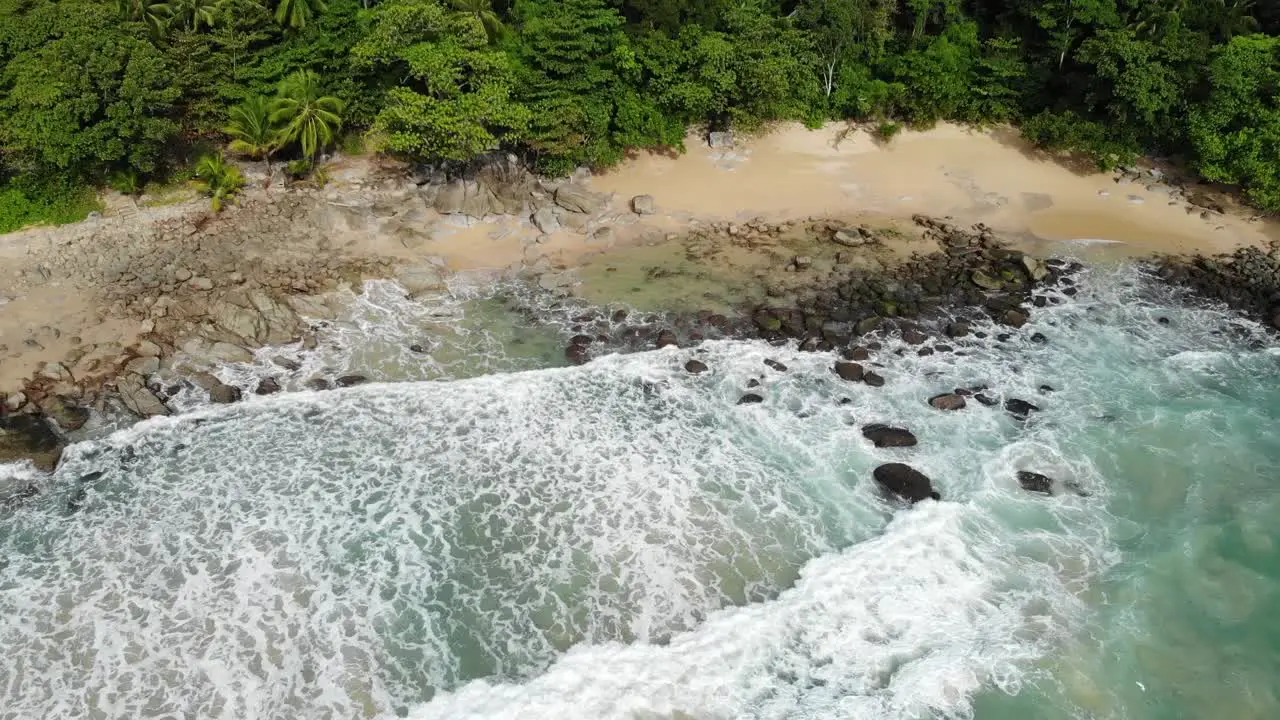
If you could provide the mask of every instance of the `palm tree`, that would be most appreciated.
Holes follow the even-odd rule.
[[[334,96],[322,96],[318,76],[311,70],[301,70],[293,73],[281,82],[278,97],[272,105],[270,122],[281,129],[281,136],[284,142],[298,142],[305,157],[313,160],[318,151],[332,142],[342,123],[340,115],[343,109],[343,102]]]
[[[170,4],[156,0],[117,0],[117,6],[120,12],[121,16],[129,20],[142,22],[148,27],[153,36],[159,36],[173,14]]]
[[[244,186],[244,178],[239,169],[227,163],[224,156],[220,154],[202,156],[198,162],[195,171],[196,176],[200,179],[197,186],[200,191],[210,196],[212,209],[216,212],[222,209],[224,201],[231,197]]]
[[[497,14],[492,7],[492,0],[450,0],[453,7],[460,12],[471,15],[481,22],[491,43],[502,37],[506,33],[506,28]]]
[[[254,95],[247,98],[239,105],[229,110],[230,121],[223,131],[233,139],[228,149],[255,159],[262,159],[266,161],[269,185],[271,173],[271,154],[277,150],[281,142],[281,132],[271,121],[272,103],[265,96]]]
[[[278,0],[275,15],[276,22],[280,25],[295,29],[303,29],[311,18],[325,11],[327,7],[325,0]]]
[[[212,27],[215,23],[216,13],[218,7],[215,0],[176,0],[173,9],[173,20],[184,26],[187,31],[198,32],[202,25],[206,28]]]

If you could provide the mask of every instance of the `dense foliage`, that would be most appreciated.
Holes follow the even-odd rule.
[[[222,145],[232,154],[304,164],[350,133],[367,133],[372,146],[416,160],[464,162],[494,149],[520,153],[548,173],[609,164],[633,149],[679,147],[688,126],[751,128],[773,120],[867,119],[886,129],[949,120],[975,123],[1014,122],[1045,147],[1089,154],[1103,165],[1122,164],[1147,151],[1177,155],[1208,180],[1237,184],[1262,208],[1280,211],[1280,4],[1239,0],[165,0],[0,0],[0,194],[9,226],[24,205],[40,220],[38,188],[56,188],[64,209],[75,188],[123,177],[129,186],[194,162],[192,147]]]

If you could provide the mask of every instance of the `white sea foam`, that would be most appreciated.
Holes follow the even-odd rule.
[[[148,422],[70,451],[51,494],[0,520],[0,544],[0,718],[127,717],[164,718],[545,717],[854,718],[966,717],[980,688],[1016,689],[1039,680],[1038,661],[1088,621],[1085,597],[1116,556],[1107,472],[1127,433],[1148,426],[1144,401],[1187,381],[1188,369],[1160,361],[1173,353],[1204,348],[1215,318],[1200,311],[1172,311],[1172,326],[1147,325],[1141,284],[1083,279],[1080,298],[1046,310],[1008,342],[968,340],[956,344],[963,354],[921,357],[891,341],[881,353],[885,388],[846,384],[829,371],[833,357],[739,341],[610,357],[583,367],[290,395]],[[932,477],[945,500],[906,510],[883,503],[869,477],[877,463],[905,460]],[[1025,425],[992,407],[943,414],[924,403],[933,393],[985,382],[996,396],[1031,399],[1043,408]],[[915,450],[876,450],[861,436],[859,426],[873,421],[907,425],[921,438]],[[1075,482],[1091,495],[1028,496],[1013,479],[1020,468]],[[765,404],[736,405],[748,381],[759,378]],[[697,356],[712,368],[705,376],[684,373],[684,360]],[[787,373],[768,369],[765,357],[787,363]]]

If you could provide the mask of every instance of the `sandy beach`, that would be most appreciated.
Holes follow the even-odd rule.
[[[905,131],[886,146],[864,131],[833,125],[815,131],[790,123],[754,137],[740,137],[733,149],[714,150],[691,134],[681,155],[640,154],[610,171],[582,181],[594,191],[611,195],[608,206],[585,226],[543,232],[524,216],[505,215],[476,220],[421,212],[412,242],[370,224],[357,228],[322,219],[320,233],[227,249],[240,262],[294,264],[342,256],[345,262],[373,262],[387,268],[433,262],[450,271],[579,268],[604,259],[611,266],[682,252],[678,235],[693,226],[760,219],[771,222],[823,217],[882,226],[909,225],[913,213],[952,217],[961,224],[983,223],[1041,253],[1080,251],[1071,240],[1111,241],[1102,252],[1125,255],[1160,253],[1219,253],[1280,238],[1276,224],[1250,218],[1250,211],[1212,194],[1225,212],[1207,210],[1184,199],[1192,197],[1205,204],[1199,189],[1084,170],[1038,152],[1007,129],[978,130],[946,124],[924,132]],[[155,326],[105,299],[96,274],[78,273],[81,252],[67,238],[84,230],[72,226],[15,233],[0,238],[0,391],[14,391],[48,362],[72,364],[94,354],[123,363],[129,350]],[[311,202],[337,207],[371,187],[371,168],[387,165],[371,159],[347,160],[324,191],[312,191]],[[134,222],[140,228],[185,214],[203,224],[207,201],[197,198],[177,207],[131,211],[131,218],[102,218],[95,222]],[[133,255],[142,259],[154,250],[170,252],[168,270],[184,268],[182,249],[144,247]],[[631,213],[630,199],[638,195],[652,195],[658,212],[641,216]],[[743,258],[740,268],[760,278],[771,266],[759,257]],[[311,292],[311,286],[294,276],[292,292]],[[372,209],[375,217],[399,212],[394,207]],[[222,214],[221,222],[239,221],[234,212]],[[384,186],[406,180],[379,179]],[[141,236],[136,243],[161,243]]]

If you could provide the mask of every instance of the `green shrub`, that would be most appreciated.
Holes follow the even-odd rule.
[[[225,202],[234,196],[246,184],[243,175],[237,167],[226,162],[224,155],[205,155],[197,163],[195,172],[199,180],[197,185],[199,190],[211,198],[211,207],[216,212],[221,210]]]
[[[102,209],[92,188],[65,184],[55,184],[43,185],[19,182],[0,184],[0,233],[11,232],[30,225],[56,225],[81,221],[91,212]]]
[[[876,140],[882,143],[888,143],[901,132],[902,126],[898,123],[890,121],[882,121],[877,126],[872,133]]]

